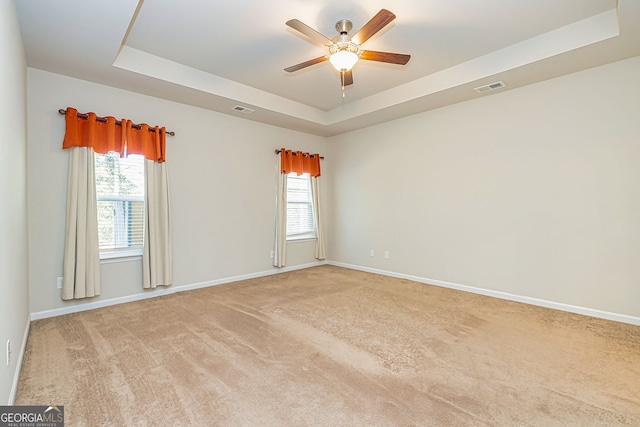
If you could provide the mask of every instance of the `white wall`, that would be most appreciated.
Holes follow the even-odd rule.
[[[7,404],[12,396],[12,387],[18,366],[18,361],[25,331],[29,320],[28,298],[26,168],[26,66],[23,48],[14,2],[3,0],[0,4],[0,77],[0,129],[2,133],[0,140],[0,293],[0,373],[0,404]],[[7,340],[11,341],[12,358],[8,367],[5,352]]]
[[[334,209],[328,219],[332,232],[328,237],[332,261],[513,294],[640,318],[640,56],[624,61],[341,135],[330,139],[328,156],[331,160],[329,195]],[[390,252],[389,260],[381,257],[385,249]],[[373,247],[376,256],[368,256]]]
[[[64,118],[57,111],[70,105],[82,112],[94,111],[99,115],[112,115],[150,124],[165,126],[177,135],[168,137],[167,162],[169,172],[174,240],[174,287],[178,287],[273,270],[270,254],[273,246],[275,202],[275,149],[282,147],[324,153],[327,144],[325,139],[155,98],[29,68],[28,73],[28,141],[29,217],[31,313],[39,312],[142,293],[140,261],[102,265],[102,296],[94,298],[69,302],[62,301],[55,281],[62,273],[66,197],[67,155],[61,148],[64,132]],[[287,267],[316,262],[314,242],[288,244]]]

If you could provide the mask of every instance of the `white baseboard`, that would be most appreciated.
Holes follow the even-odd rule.
[[[130,302],[153,298],[165,295],[228,283],[272,275],[290,271],[298,270],[327,264],[326,260],[288,267],[274,268],[271,270],[224,278],[187,285],[171,287],[159,287],[155,289],[132,295],[78,304],[60,308],[31,313],[31,320],[36,320],[89,310],[120,304]]]
[[[31,313],[31,320],[35,320],[94,309],[124,303],[130,302],[186,291],[255,278],[308,268],[326,264],[419,282],[462,291],[549,308],[599,318],[640,326],[640,318],[624,314],[614,313],[541,299],[492,290],[431,279],[361,266],[331,261],[319,261],[290,267],[276,268],[270,270],[175,287],[159,288],[128,296],[103,300],[54,309]],[[23,348],[26,343],[26,338],[23,343]]]
[[[497,298],[529,304],[573,313],[640,326],[640,318],[628,315],[609,312],[567,304],[498,291],[453,283],[393,272],[372,268],[355,265],[329,261],[328,264],[341,267],[373,273],[398,278],[410,280],[421,283],[434,285]]]
[[[7,405],[10,406],[14,405],[21,370],[28,337],[30,328],[30,320],[31,319],[27,318],[26,326],[23,335],[22,343],[20,349],[20,351],[16,360],[16,367],[15,371],[12,385]]]

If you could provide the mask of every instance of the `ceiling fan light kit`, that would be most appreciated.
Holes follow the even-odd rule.
[[[348,50],[339,50],[331,55],[329,59],[330,62],[337,71],[347,71],[351,70],[358,60],[359,56],[352,51]]]
[[[329,52],[330,54],[329,61],[338,72],[350,71],[359,59],[359,45],[351,41],[351,37],[347,34],[352,28],[352,23],[348,20],[342,20],[337,22],[335,28],[340,34],[332,40],[333,44],[329,46]]]
[[[366,50],[361,50],[361,45],[367,40],[395,19],[395,15],[390,11],[382,9],[370,20],[352,37],[348,33],[352,28],[352,22],[345,19],[338,21],[335,26],[339,34],[334,39],[330,39],[295,18],[285,24],[309,37],[313,41],[321,43],[328,48],[330,54],[285,68],[286,72],[293,72],[324,61],[328,59],[332,66],[340,73],[343,99],[345,95],[344,90],[346,86],[353,84],[352,69],[360,59],[401,65],[405,65],[410,60],[410,55]]]

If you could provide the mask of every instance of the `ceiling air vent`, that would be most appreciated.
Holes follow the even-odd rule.
[[[237,105],[232,108],[232,109],[237,112],[240,112],[246,114],[250,114],[254,112],[255,110],[245,107],[238,105]]]
[[[475,92],[482,93],[501,88],[505,86],[504,82],[500,81],[486,85],[474,88]]]

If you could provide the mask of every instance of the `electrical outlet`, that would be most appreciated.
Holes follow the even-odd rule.
[[[274,252],[275,251],[271,250],[270,255],[271,258],[274,258]]]
[[[8,366],[10,365],[11,357],[11,344],[10,340],[7,340],[6,347],[6,366]]]
[[[389,251],[384,251],[384,257],[385,259],[389,259],[390,258],[390,254]]]
[[[374,249],[370,249],[370,255],[371,257],[375,256],[375,252]]]
[[[63,277],[58,277],[57,280],[57,289],[62,289]]]

